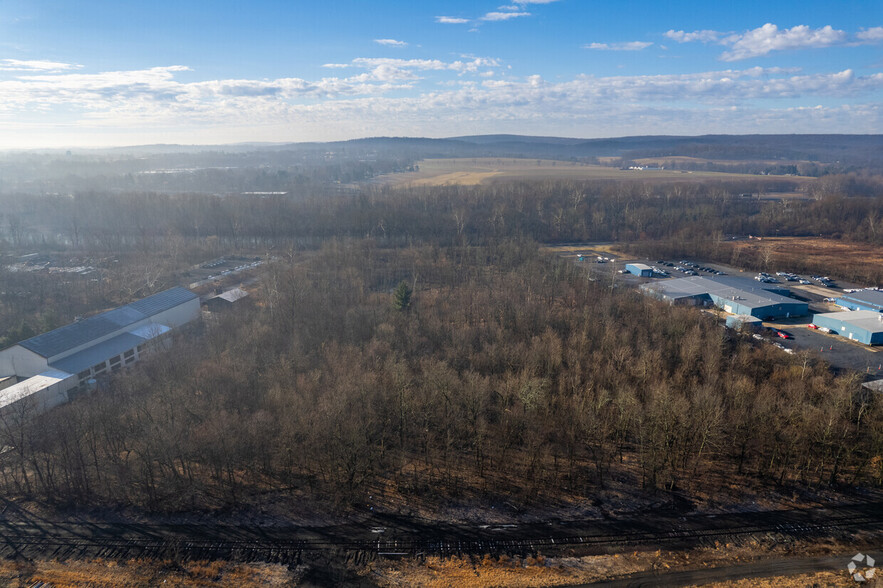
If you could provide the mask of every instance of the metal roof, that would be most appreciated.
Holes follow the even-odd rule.
[[[642,286],[646,290],[669,299],[674,299],[707,295],[736,302],[745,307],[754,308],[786,303],[800,303],[796,300],[780,295],[770,289],[782,290],[774,285],[765,287],[759,285],[752,280],[735,277],[714,277],[694,276],[668,280]]]
[[[150,323],[129,331],[129,333],[147,340],[152,339],[171,331],[171,327],[157,323]]]
[[[145,338],[129,333],[124,333],[54,362],[49,366],[70,373],[78,373],[118,355],[145,342]]]
[[[231,303],[248,296],[248,292],[245,291],[238,287],[229,290],[225,292],[214,297],[215,298],[221,299]]]
[[[180,287],[176,287],[134,302],[127,306],[148,316],[152,316],[175,307],[188,301],[198,298],[196,294],[187,289]]]
[[[125,306],[102,313],[20,342],[19,345],[44,357],[49,358],[88,343],[93,340],[107,335],[195,298],[198,296],[185,288],[177,287],[148,297]]]
[[[826,319],[834,320],[866,330],[872,333],[883,332],[883,315],[879,312],[867,310],[859,310],[857,311],[846,311],[831,313],[827,313],[814,315],[813,320],[820,317]]]
[[[873,307],[883,312],[883,291],[873,290],[861,290],[861,291],[849,293],[844,293],[840,298],[848,302],[855,302],[863,305]]]
[[[56,370],[49,370],[40,374],[27,379],[17,384],[0,391],[0,408],[4,408],[18,401],[34,394],[70,377],[72,374]]]

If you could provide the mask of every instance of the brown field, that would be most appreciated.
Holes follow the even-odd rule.
[[[552,179],[595,180],[699,181],[712,179],[725,180],[750,178],[756,180],[782,181],[780,176],[761,176],[731,173],[709,172],[688,172],[673,170],[656,170],[634,171],[596,165],[548,160],[500,158],[455,158],[451,159],[427,159],[419,162],[419,171],[385,175],[378,177],[375,181],[397,185],[428,186],[451,185],[477,185],[500,181]],[[790,177],[787,179],[803,182],[813,178]]]
[[[765,256],[769,256],[769,267],[773,269],[788,269],[799,272],[816,268],[832,268],[829,270],[812,270],[822,271],[851,280],[868,281],[865,285],[876,286],[883,285],[875,282],[880,276],[883,265],[883,247],[862,243],[856,243],[826,238],[779,237],[775,238],[752,239],[731,243],[737,252],[734,256],[738,259],[763,260]]]
[[[665,156],[663,157],[654,157],[634,159],[635,162],[644,165],[652,164],[661,165],[669,162],[703,164],[709,163],[717,165],[734,165],[732,166],[747,164],[780,165],[796,165],[802,163],[811,163],[808,161],[802,160],[722,160],[701,158],[685,156]]]

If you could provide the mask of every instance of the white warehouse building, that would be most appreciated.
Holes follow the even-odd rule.
[[[23,341],[0,352],[0,380],[14,375],[18,383],[0,390],[0,414],[14,412],[14,408],[42,412],[67,401],[72,390],[84,387],[91,378],[118,370],[137,361],[146,348],[148,342],[198,318],[200,314],[199,297],[187,289],[176,287],[132,303],[59,328]]]

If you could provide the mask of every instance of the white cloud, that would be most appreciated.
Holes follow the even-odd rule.
[[[437,23],[446,24],[462,24],[469,23],[471,19],[464,18],[445,16],[436,16],[435,18]]]
[[[731,50],[724,52],[720,58],[725,61],[733,61],[766,55],[773,51],[828,47],[846,42],[848,36],[844,31],[835,29],[828,25],[819,29],[812,29],[805,25],[798,25],[788,29],[780,29],[774,24],[768,23],[758,28],[747,32],[741,35],[735,35],[727,39],[725,43],[731,46]]]
[[[640,51],[654,44],[652,42],[648,42],[632,41],[634,42],[612,43],[592,43],[582,46],[586,49],[597,50],[626,51]]]
[[[458,60],[451,62],[446,62],[439,60],[415,59],[410,60],[389,58],[357,58],[352,61],[352,66],[369,69],[376,68],[380,66],[387,66],[407,70],[411,69],[425,71],[452,71],[460,73],[477,73],[481,67],[496,67],[500,66],[499,60],[491,58],[476,57],[465,61]]]
[[[856,45],[877,43],[883,41],[883,27],[875,27],[862,30],[852,35],[842,30],[835,29],[829,25],[816,29],[803,25],[780,29],[776,24],[768,23],[760,27],[741,33],[737,33],[708,30],[698,30],[691,32],[680,30],[669,30],[663,35],[679,43],[695,42],[716,43],[730,48],[719,56],[722,61],[734,61],[767,55],[775,51],[821,48],[842,45]]]
[[[24,72],[47,71],[62,71],[82,68],[82,65],[40,60],[30,60],[2,59],[0,62],[0,71],[17,71]]]
[[[520,17],[532,16],[530,12],[489,12],[482,16],[480,20],[487,21],[505,21]]]
[[[663,35],[679,43],[691,42],[698,41],[706,43],[711,42],[715,42],[719,40],[723,34],[717,31],[709,30],[699,30],[691,32],[669,30]]]
[[[866,29],[859,32],[854,36],[861,41],[872,43],[883,41],[883,27],[874,27],[872,28]]]
[[[374,42],[381,45],[393,47],[405,47],[409,44],[403,41],[392,39],[384,38],[386,39],[374,39]]]
[[[346,65],[360,70],[356,75],[309,80],[291,77],[266,80],[234,79],[183,82],[176,78],[189,68],[178,66],[96,73],[42,73],[0,81],[0,140],[8,144],[12,132],[27,141],[26,125],[54,125],[82,133],[86,129],[104,129],[109,133],[145,133],[168,127],[183,141],[194,142],[196,136],[223,136],[223,140],[295,140],[345,138],[363,135],[451,135],[469,132],[509,132],[520,128],[521,133],[599,135],[645,134],[648,127],[659,133],[741,132],[883,132],[882,106],[847,105],[817,109],[815,105],[827,98],[855,99],[883,89],[883,73],[863,77],[848,69],[839,72],[804,74],[795,70],[762,67],[654,76],[578,76],[566,81],[546,80],[537,75],[519,78],[491,75],[501,67],[497,59],[476,57],[452,61],[411,59],[359,58]],[[781,102],[780,109],[755,106],[757,100]],[[243,136],[230,135],[241,128]]]

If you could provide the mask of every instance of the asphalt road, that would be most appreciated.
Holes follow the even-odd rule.
[[[846,568],[854,553],[845,553],[833,556],[780,558],[744,564],[715,568],[675,571],[659,571],[631,574],[618,579],[595,583],[578,585],[582,587],[629,588],[657,586],[674,587],[694,586],[714,582],[728,582],[744,579],[786,576],[827,571],[841,572],[845,586],[854,583],[848,575]],[[875,559],[883,553],[870,552]]]

